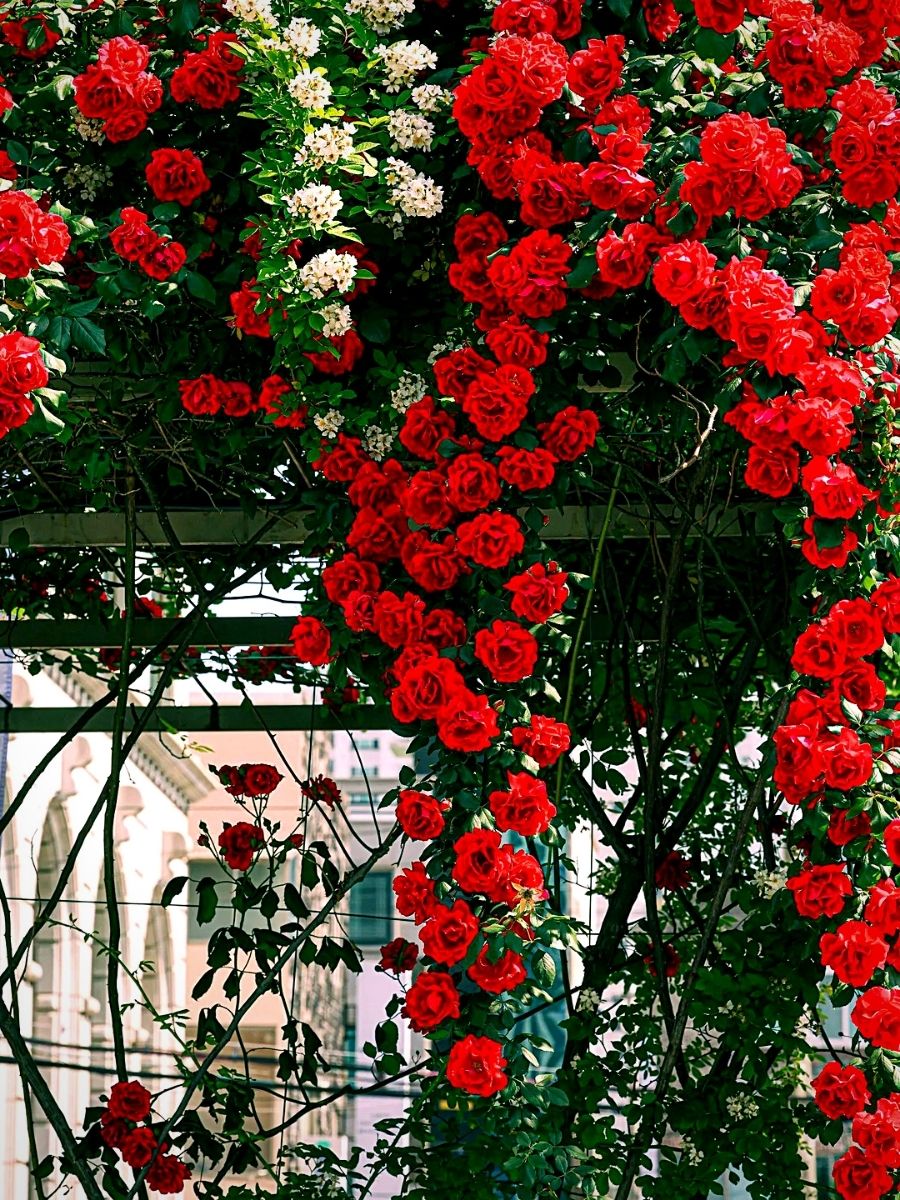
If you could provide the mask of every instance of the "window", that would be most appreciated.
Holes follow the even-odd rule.
[[[380,745],[378,737],[358,737],[356,740],[356,746],[358,750],[378,750]]]
[[[377,765],[368,766],[356,764],[351,767],[350,774],[351,778],[360,778],[368,776],[374,778],[379,776],[379,769]]]
[[[368,808],[370,803],[370,797],[368,791],[351,791],[349,795],[351,806],[359,806]],[[371,803],[377,808],[384,794],[372,791]]]
[[[371,945],[380,946],[392,938],[392,873],[384,871],[372,871],[355,885],[348,895],[349,927],[349,937],[359,945]]]

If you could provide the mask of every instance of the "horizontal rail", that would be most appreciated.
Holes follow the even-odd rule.
[[[95,619],[43,618],[24,619],[0,621],[0,648],[16,650],[60,649],[67,650],[122,647],[125,623],[121,618],[107,622]],[[281,646],[288,643],[296,617],[241,616],[237,617],[209,617],[200,622],[192,639],[192,645],[209,648],[258,645]],[[178,618],[138,618],[133,621],[132,645],[136,647],[150,647],[165,639],[177,640],[185,620]]]
[[[160,706],[149,717],[147,732],[191,733],[244,732],[263,730],[286,731],[336,730],[361,731],[382,730],[391,726],[394,720],[389,707],[382,705],[355,705],[336,710],[326,705],[304,705],[264,704],[256,706],[241,705]],[[28,707],[0,709],[0,733],[23,734],[66,733],[85,710],[79,707]],[[94,715],[85,727],[88,732],[112,732],[115,715],[112,705]],[[131,728],[144,711],[140,707],[131,705],[126,713],[126,730]]]

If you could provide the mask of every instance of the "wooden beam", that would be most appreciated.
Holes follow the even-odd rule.
[[[381,730],[392,726],[394,719],[388,705],[349,705],[337,711],[325,705],[240,704],[241,705],[161,706],[150,716],[147,732],[184,733],[241,732],[268,729],[277,731],[341,730],[360,731]],[[0,733],[23,734],[63,733],[68,731],[84,710],[78,707],[29,707],[0,709]],[[111,705],[95,715],[86,726],[87,732],[112,732],[114,713]],[[127,711],[126,729],[131,729],[141,712],[141,708],[131,705]]]
[[[119,619],[108,622],[91,619],[37,618],[0,621],[0,647],[16,650],[58,649],[67,650],[121,647],[125,622]],[[210,617],[200,622],[191,643],[206,648],[259,645],[286,645],[297,617],[242,616],[238,617]],[[132,644],[136,647],[151,647],[175,630],[176,640],[183,621],[173,618],[137,618],[134,623]]]

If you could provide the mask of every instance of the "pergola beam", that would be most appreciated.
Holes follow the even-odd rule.
[[[388,706],[381,705],[355,705],[336,710],[326,705],[263,704],[256,706],[240,705],[162,706],[149,716],[147,731],[157,733],[200,733],[257,731],[266,729],[274,731],[348,730],[361,732],[389,728],[394,719]],[[0,733],[23,734],[66,733],[85,711],[78,707],[10,707],[0,711]],[[88,732],[112,732],[115,714],[111,705],[93,716],[84,728]],[[132,704],[127,711],[126,730],[130,730],[143,710]]]
[[[52,649],[71,650],[121,647],[125,623],[122,619],[108,622],[91,619],[28,618],[19,620],[0,621],[0,647],[12,650],[29,650]],[[205,618],[198,626],[191,644],[207,648],[259,645],[280,646],[288,643],[296,617],[241,616]],[[132,645],[136,647],[150,647],[164,640],[177,641],[183,621],[173,618],[136,618],[133,623]]]

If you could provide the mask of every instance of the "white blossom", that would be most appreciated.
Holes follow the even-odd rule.
[[[388,201],[406,216],[430,218],[441,212],[443,205],[443,189],[427,176],[416,171],[409,165],[395,158],[387,158],[386,179],[390,189]]]
[[[422,84],[412,89],[411,94],[412,101],[421,112],[428,114],[434,113],[451,102],[453,94],[448,90],[434,84]]]
[[[399,413],[403,414],[415,403],[425,395],[427,390],[426,382],[421,376],[404,371],[390,395],[392,407]]]
[[[321,41],[321,32],[309,19],[302,17],[294,17],[284,32],[284,40],[300,59],[308,59],[312,57],[318,52]]]
[[[271,0],[225,0],[224,7],[230,12],[246,23],[259,22],[271,26],[276,26],[277,22],[272,9]]]
[[[333,303],[323,308],[320,313],[325,323],[322,330],[322,335],[327,338],[338,337],[349,331],[352,326],[352,318],[351,311],[348,305],[339,303]]]
[[[726,1098],[726,1108],[730,1116],[736,1120],[751,1119],[759,1113],[759,1104],[749,1096],[738,1094]]]
[[[349,0],[346,7],[348,13],[361,16],[364,22],[377,33],[384,34],[402,25],[406,17],[414,11],[416,0]]]
[[[330,409],[324,414],[313,417],[313,423],[323,436],[327,438],[335,438],[344,423],[344,415],[336,409]]]
[[[767,899],[773,898],[777,892],[786,886],[787,870],[781,871],[768,872],[761,870],[754,875],[753,880],[754,885],[762,896]]]
[[[322,298],[332,291],[344,294],[351,290],[357,271],[357,260],[353,255],[342,253],[329,249],[313,257],[298,270],[298,277],[305,291],[315,298]]]
[[[338,190],[326,184],[310,183],[295,191],[286,199],[286,206],[293,215],[305,219],[314,228],[319,228],[335,220],[342,207],[342,196]]]
[[[327,106],[331,98],[332,86],[324,76],[316,71],[305,70],[298,73],[288,84],[288,90],[293,99],[302,107],[308,109],[322,109]]]
[[[375,427],[370,427],[364,435],[363,442],[365,448],[372,458],[381,462],[389,452],[393,443],[393,436]]]
[[[703,1154],[699,1149],[686,1135],[682,1140],[682,1157],[687,1161],[689,1165],[695,1166],[700,1164],[703,1159]]]
[[[417,149],[426,150],[431,147],[434,134],[434,125],[426,118],[420,115],[399,110],[392,113],[388,120],[388,127],[396,149]]]
[[[347,122],[340,125],[325,123],[305,135],[303,145],[295,154],[295,160],[298,165],[311,165],[317,167],[326,164],[334,165],[353,152],[353,126]]]
[[[76,111],[73,116],[73,125],[76,133],[83,141],[100,143],[104,138],[102,121],[84,117],[80,112]]]
[[[98,191],[112,183],[112,170],[105,165],[77,164],[67,171],[63,178],[65,185],[78,194],[80,198],[90,201],[94,199]]]
[[[389,93],[397,92],[412,82],[417,75],[426,70],[434,69],[437,64],[437,55],[421,42],[415,41],[400,40],[390,45],[380,45],[376,47],[375,54],[382,62],[387,78],[385,90]]]

